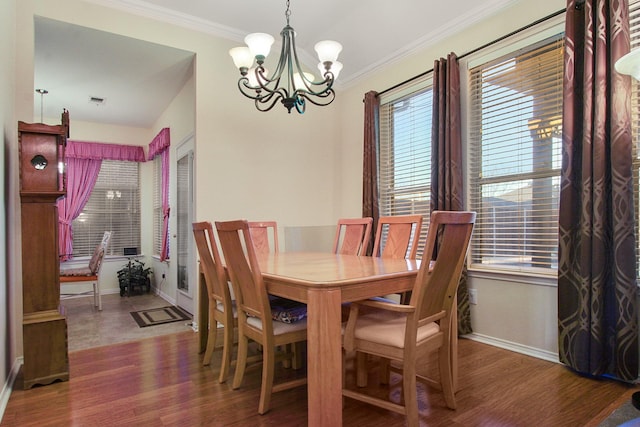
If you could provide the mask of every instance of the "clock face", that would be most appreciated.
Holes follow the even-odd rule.
[[[37,154],[31,159],[31,163],[33,167],[37,170],[44,170],[48,164],[48,163],[47,159],[43,156],[39,154]]]

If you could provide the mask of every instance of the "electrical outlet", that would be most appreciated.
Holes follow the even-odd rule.
[[[470,304],[472,304],[476,305],[477,303],[477,289],[469,289],[468,292],[469,296],[469,300]]]

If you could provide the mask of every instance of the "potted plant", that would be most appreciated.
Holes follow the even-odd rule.
[[[151,268],[145,266],[144,262],[134,259],[129,259],[128,263],[119,270],[117,272],[120,289],[120,296],[130,295],[134,292],[142,293],[143,291],[150,292],[151,283],[150,280]]]

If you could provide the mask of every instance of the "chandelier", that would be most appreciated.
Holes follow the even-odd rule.
[[[256,108],[260,111],[270,111],[279,100],[286,108],[290,114],[294,106],[298,113],[304,113],[307,101],[319,106],[329,105],[335,98],[333,85],[343,65],[337,59],[342,47],[338,42],[327,40],[316,43],[315,48],[320,62],[318,66],[322,78],[316,82],[315,75],[304,71],[299,61],[295,46],[295,31],[289,24],[290,11],[289,0],[286,1],[286,25],[281,32],[282,42],[280,57],[274,72],[270,75],[264,66],[264,62],[275,40],[271,35],[263,33],[248,34],[244,40],[247,46],[232,48],[229,52],[241,75],[238,81],[238,88],[243,95],[255,101]]]

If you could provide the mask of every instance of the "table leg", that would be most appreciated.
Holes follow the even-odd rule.
[[[325,426],[338,427],[342,426],[342,354],[341,321],[341,290],[318,290],[310,289],[308,293],[308,317],[307,321],[308,333],[308,426]]]

